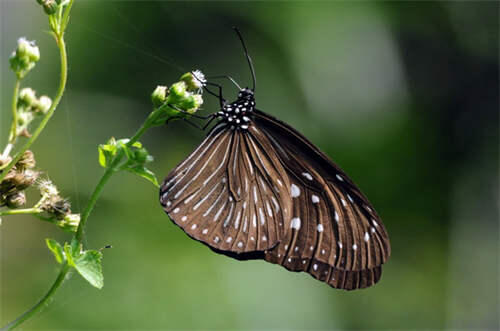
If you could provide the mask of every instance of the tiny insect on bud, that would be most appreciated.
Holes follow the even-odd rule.
[[[37,108],[41,113],[46,114],[49,110],[52,105],[52,101],[50,97],[46,96],[41,96],[36,106],[37,106]]]
[[[20,107],[29,107],[38,102],[35,91],[33,89],[29,88],[24,88],[19,92],[18,105]]]
[[[161,86],[161,85],[156,87],[151,96],[151,99],[154,107],[157,108],[163,105],[165,102],[167,98],[169,92],[167,86]]]
[[[8,207],[13,209],[23,207],[26,203],[26,197],[24,192],[17,192],[15,193],[10,195],[6,197],[5,202]]]

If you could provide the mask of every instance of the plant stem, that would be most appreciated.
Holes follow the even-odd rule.
[[[75,237],[76,240],[81,243],[83,239],[84,235],[84,229],[89,216],[93,209],[106,183],[112,175],[116,171],[118,166],[121,162],[125,154],[121,149],[115,157],[115,158],[103,175],[96,186],[85,209],[82,214],[81,218]],[[126,145],[130,146],[136,142],[146,131],[150,126],[149,121],[150,117],[149,116]]]
[[[11,146],[15,143],[17,135],[17,125],[18,121],[17,117],[18,111],[17,113],[17,108],[19,92],[20,88],[21,78],[17,77],[16,82],[14,88],[12,103],[12,115],[13,117],[11,129],[9,137],[9,143],[6,148],[4,152],[4,157],[8,155],[11,152],[7,150],[11,148],[13,147],[9,148],[9,144]]]
[[[7,174],[12,168],[19,160],[22,156],[26,150],[28,150],[43,130],[52,116],[60,101],[64,93],[66,85],[67,79],[67,59],[66,46],[64,41],[63,34],[55,34],[56,41],[59,47],[60,53],[61,68],[60,77],[60,81],[57,93],[53,103],[48,111],[43,118],[31,137],[18,152],[14,158],[9,164],[2,172],[0,175],[0,182],[4,179]]]
[[[10,210],[0,211],[0,216],[10,215],[29,214],[37,214],[41,213],[41,210],[37,208],[28,208],[26,209],[14,209]]]
[[[84,211],[82,214],[80,222],[78,226],[77,231],[75,235],[75,239],[79,242],[82,242],[83,237],[83,233],[86,222],[96,203],[106,183],[115,171],[115,167],[123,157],[123,153],[118,153],[114,162],[106,170],[96,186]]]
[[[0,331],[10,330],[16,327],[34,315],[47,305],[48,305],[50,301],[58,289],[62,284],[70,268],[66,262],[62,267],[60,273],[51,287],[44,297],[31,308],[14,320],[1,329]]]

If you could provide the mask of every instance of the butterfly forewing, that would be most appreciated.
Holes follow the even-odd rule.
[[[160,199],[165,210],[173,221],[192,237],[218,250],[239,253],[267,250],[277,245],[285,233],[285,220],[289,217],[287,213],[290,209],[286,189],[289,185],[287,177],[280,177],[285,173],[277,159],[270,158],[261,145],[254,142],[251,137],[238,131],[229,129],[226,125],[221,124],[214,127],[199,147],[167,176],[160,190]]]

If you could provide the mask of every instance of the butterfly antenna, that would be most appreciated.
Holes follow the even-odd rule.
[[[251,71],[253,83],[253,86],[252,91],[255,91],[256,85],[256,77],[254,67],[250,56],[249,55],[248,51],[243,38],[238,28],[237,27],[233,27],[233,28],[237,34],[241,42],[244,49],[244,52],[246,57]]]

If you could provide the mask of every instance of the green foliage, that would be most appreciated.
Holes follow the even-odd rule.
[[[52,253],[59,264],[67,263],[71,267],[77,270],[77,272],[93,286],[99,289],[103,288],[102,257],[102,253],[95,250],[89,250],[83,251],[80,243],[75,238],[69,243],[65,243],[63,248],[57,241],[51,239],[46,239],[47,246]]]
[[[53,253],[57,263],[62,264],[65,260],[63,248],[58,242],[52,239],[46,239],[46,243],[49,250]]]
[[[131,144],[129,139],[124,139],[116,140],[115,138],[111,138],[106,144],[102,144],[98,146],[99,154],[99,162],[102,167],[107,168],[113,168],[113,170],[123,170],[128,171],[148,180],[157,187],[159,186],[158,180],[153,172],[146,168],[145,164],[152,162],[153,158],[143,146],[140,142],[135,142]],[[126,156],[126,160],[122,160],[124,155]]]

